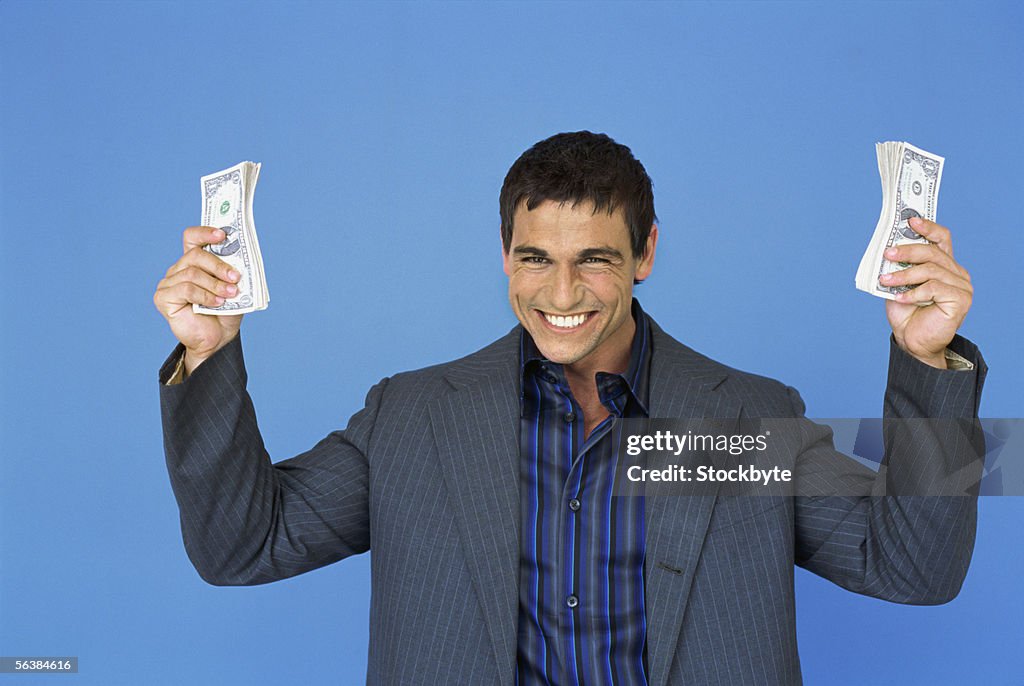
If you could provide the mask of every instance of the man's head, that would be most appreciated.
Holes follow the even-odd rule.
[[[604,135],[584,132],[558,134],[534,145],[515,162],[507,174],[500,194],[501,226],[505,273],[509,276],[509,298],[514,312],[547,358],[569,366],[578,362],[610,371],[628,351],[634,328],[630,312],[633,285],[650,275],[657,238],[651,181],[645,170],[628,149]]]
[[[632,154],[629,148],[616,142],[606,135],[580,131],[569,133],[560,133],[537,143],[521,155],[507,173],[500,194],[501,235],[505,252],[509,252],[515,223],[515,213],[521,204],[531,211],[546,200],[574,205],[590,203],[595,213],[604,211],[610,214],[621,208],[630,236],[630,246],[636,259],[642,258],[652,224],[657,221],[654,208],[652,183],[643,166]]]

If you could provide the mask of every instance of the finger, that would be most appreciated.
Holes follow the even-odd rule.
[[[183,253],[186,253],[196,247],[202,247],[206,245],[219,243],[224,239],[226,235],[224,231],[215,227],[201,226],[187,227],[183,233]]]
[[[920,217],[913,217],[907,222],[915,232],[924,237],[937,246],[944,252],[952,257],[953,253],[951,239],[951,233],[948,228]]]
[[[168,277],[191,266],[196,266],[225,281],[236,283],[240,280],[240,275],[230,264],[213,254],[198,247],[193,247],[180,258],[167,272]]]
[[[969,273],[947,253],[942,250],[937,245],[931,244],[912,243],[888,248],[884,254],[885,258],[891,261],[912,264],[919,264],[932,262],[958,274],[969,281]]]
[[[190,281],[184,281],[158,290],[156,299],[158,309],[167,316],[171,316],[180,310],[185,306],[193,303],[210,307],[215,307],[224,303],[224,298],[213,293]]]
[[[238,292],[238,288],[235,284],[220,279],[199,267],[192,265],[172,274],[163,280],[160,285],[164,287],[173,286],[183,282],[192,282],[213,293],[226,297],[234,297]]]
[[[933,303],[950,319],[963,318],[970,306],[972,297],[971,293],[946,283],[933,280],[929,280],[914,289],[897,294],[896,299],[900,303],[920,305],[929,305]]]
[[[880,276],[879,282],[886,286],[898,286],[922,284],[930,280],[938,281],[966,291],[973,292],[973,288],[969,281],[962,277],[959,273],[948,270],[932,262],[926,262],[901,270]]]

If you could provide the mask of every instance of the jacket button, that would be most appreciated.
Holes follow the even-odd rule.
[[[578,607],[579,601],[576,595],[571,594],[566,598],[566,603],[569,608],[573,608]]]
[[[581,502],[577,498],[573,498],[569,500],[568,505],[571,511],[576,512],[581,508]]]
[[[573,412],[567,412],[563,417],[564,421],[568,423],[574,422],[576,418],[576,414]]]

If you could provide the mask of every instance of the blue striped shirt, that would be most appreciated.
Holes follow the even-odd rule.
[[[650,353],[650,333],[647,318],[635,299],[631,311],[637,325],[626,374],[596,373],[599,398],[610,414],[585,438],[583,411],[573,397],[561,365],[546,361],[525,329],[521,339],[522,387],[520,447],[521,463],[521,547],[517,677],[518,685],[611,684],[635,685],[647,683],[643,560],[645,551],[643,497],[612,497],[621,426],[616,417],[646,417]]]

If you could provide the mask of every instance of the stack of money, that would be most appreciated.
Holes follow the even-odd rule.
[[[883,255],[887,248],[909,243],[928,243],[926,239],[911,229],[908,222],[912,217],[922,217],[931,221],[935,219],[944,158],[922,150],[907,142],[876,143],[876,152],[883,193],[882,211],[871,240],[862,258],[856,274],[855,283],[858,289],[886,299],[895,299],[896,294],[916,287],[904,285],[892,287],[882,285],[878,280],[881,275],[908,268],[910,264],[886,260]]]
[[[219,228],[225,232],[225,240],[204,248],[229,264],[241,275],[236,296],[213,308],[193,304],[193,312],[214,315],[236,315],[264,309],[270,304],[262,258],[254,223],[252,209],[254,193],[260,169],[260,163],[245,161],[231,168],[201,177],[202,205],[201,225]]]

